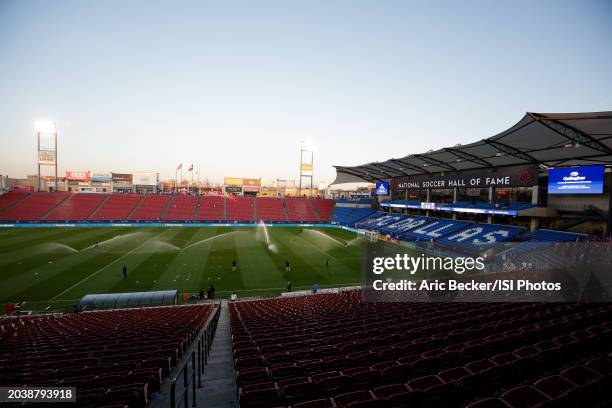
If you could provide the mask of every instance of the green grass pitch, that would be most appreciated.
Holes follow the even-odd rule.
[[[316,281],[322,286],[337,286],[359,284],[363,241],[354,232],[330,228],[269,227],[265,230],[260,227],[92,227],[70,228],[17,228],[0,230],[0,303],[26,301],[26,308],[37,309],[66,307],[75,303],[85,294],[175,289],[182,292],[196,293],[214,283],[218,295],[225,297],[234,290],[241,297],[277,295],[285,290],[287,282],[291,280],[294,290],[309,288]],[[291,262],[291,272],[285,272],[285,260]],[[123,280],[122,269],[125,264],[129,277]],[[238,271],[232,272],[232,262],[235,258]]]

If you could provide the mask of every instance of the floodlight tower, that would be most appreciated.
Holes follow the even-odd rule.
[[[37,156],[38,178],[38,191],[42,191],[41,166],[53,166],[55,171],[55,184],[54,191],[58,191],[57,144],[57,128],[55,122],[47,121],[37,121],[35,125],[37,134]]]
[[[309,181],[309,197],[312,193],[313,183],[313,174],[314,152],[314,143],[309,143],[301,142],[300,147],[300,162],[299,185],[299,190],[301,195],[302,193],[303,180]]]

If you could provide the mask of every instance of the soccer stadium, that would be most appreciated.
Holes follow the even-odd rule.
[[[404,39],[432,32],[429,27],[405,28],[399,17],[440,15],[428,5],[359,5],[295,5],[301,12],[261,3],[261,11],[246,5],[242,15],[221,5],[184,4],[185,9],[142,3],[125,5],[125,20],[98,2],[48,5],[8,1],[0,6],[0,24],[24,50],[43,52],[50,74],[67,88],[52,98],[30,99],[22,75],[32,75],[44,94],[47,83],[30,70],[6,69],[6,86],[15,102],[6,108],[11,115],[0,131],[0,407],[188,408],[448,408],[612,407],[612,119],[609,70],[588,80],[594,94],[577,100],[585,109],[532,112],[530,97],[545,106],[567,106],[533,89],[521,96],[521,110],[481,106],[491,117],[474,114],[471,123],[439,119],[469,107],[441,107],[442,114],[403,116],[424,132],[399,137],[391,127],[374,119],[360,135],[336,140],[328,133],[338,128],[318,118],[290,125],[317,134],[317,143],[285,135],[295,108],[265,99],[268,91],[280,99],[282,76],[267,77],[260,40],[288,59],[287,43],[308,33],[309,45],[293,44],[326,69],[313,75],[319,88],[328,86],[325,60],[335,52],[361,55],[357,49],[337,45],[335,34],[380,56],[407,48],[382,34],[390,23]],[[332,121],[363,121],[346,70],[334,77],[345,96],[311,86],[297,66],[284,66],[290,93],[311,92],[318,102],[311,112],[327,118],[327,107],[335,108]],[[569,33],[588,43],[587,25],[610,34],[612,8],[595,1],[554,11],[579,22]],[[446,4],[456,12],[440,17],[450,26],[457,17],[475,24],[459,29],[495,56],[478,25],[493,14],[483,6],[471,5],[474,16],[462,16],[463,6]],[[192,54],[196,32],[214,55],[208,34],[224,45],[215,81],[187,68],[215,60]],[[73,51],[110,58],[97,61],[115,75],[108,89],[88,72],[102,72],[82,60],[69,68],[48,50],[75,57]],[[148,80],[147,68],[173,73],[174,65],[152,55],[181,59],[182,74],[136,86],[135,82]],[[249,55],[254,66],[239,71],[224,47]],[[267,22],[282,35],[240,30],[253,19]],[[202,98],[202,116],[190,120],[191,104],[211,87],[211,101]],[[0,53],[22,63],[21,49],[0,40]],[[428,119],[439,120],[448,133],[437,138],[427,133]],[[59,18],[57,33],[36,25],[39,17]],[[269,85],[260,93],[261,106],[249,99],[252,83]],[[363,33],[387,39],[383,51],[364,40]],[[91,129],[89,114],[117,114]],[[83,76],[93,82],[86,93],[69,85]],[[245,101],[217,94],[216,79]],[[377,100],[387,107],[381,120],[396,121],[390,101]],[[522,17],[526,28],[542,29],[542,21]],[[272,120],[257,116],[268,102],[273,108]],[[474,72],[459,72],[457,79],[471,85]],[[310,13],[320,21],[323,38],[315,34]],[[56,112],[57,119],[38,119],[37,111]],[[230,26],[244,43],[223,37]],[[445,36],[438,45],[454,43],[452,34],[439,27]],[[520,7],[504,5],[510,15],[521,16]],[[335,102],[354,103],[351,115]],[[367,104],[368,114],[379,115],[380,106]],[[155,122],[136,125],[130,115]],[[374,11],[384,17],[379,23],[368,20]],[[83,96],[84,108],[66,95]],[[119,84],[143,94],[127,95]],[[600,49],[583,57],[595,61]],[[225,114],[243,125],[227,124]],[[612,67],[610,56],[598,63]],[[452,85],[439,92],[452,96]],[[507,28],[513,36],[523,29]]]

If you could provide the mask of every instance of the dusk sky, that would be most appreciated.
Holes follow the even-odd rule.
[[[177,164],[194,165],[202,177],[219,183],[224,176],[298,179],[300,141],[315,142],[315,182],[335,179],[334,165],[355,165],[475,141],[499,133],[517,122],[525,112],[576,112],[612,110],[612,1],[590,1],[241,1],[65,1],[0,0],[0,173],[19,178],[36,172],[35,120],[55,120],[60,133],[59,170],[107,172],[158,171],[162,178],[173,178]]]

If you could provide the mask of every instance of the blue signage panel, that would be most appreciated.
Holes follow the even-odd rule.
[[[558,168],[549,170],[548,185],[548,194],[603,194],[604,170],[604,165],[595,165],[589,166]]]
[[[376,185],[375,194],[378,195],[388,195],[389,193],[389,183],[386,181],[382,181],[384,182],[377,182]]]

